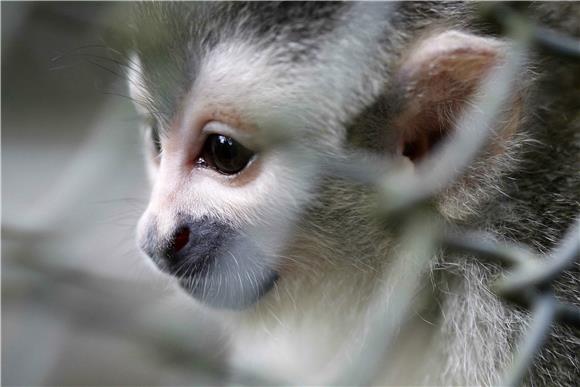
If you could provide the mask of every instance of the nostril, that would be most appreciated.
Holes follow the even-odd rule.
[[[190,231],[188,227],[181,227],[175,234],[173,242],[173,252],[176,253],[178,252],[186,246],[189,240],[189,237]]]

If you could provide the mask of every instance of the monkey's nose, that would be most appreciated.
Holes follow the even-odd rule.
[[[142,250],[163,270],[168,270],[172,266],[179,265],[182,260],[187,256],[188,245],[194,243],[192,239],[192,230],[189,224],[186,223],[177,228],[169,237],[164,240],[160,237],[155,226],[153,225],[149,227],[147,232],[142,236],[139,243]]]
[[[166,245],[165,250],[161,253],[164,260],[172,267],[180,266],[184,261],[188,259],[189,254],[188,253],[190,249],[187,247],[191,239],[191,228],[187,225],[183,225],[176,230]]]
[[[206,264],[212,260],[220,258],[229,245],[231,240],[236,236],[235,231],[228,225],[216,220],[205,218],[191,220],[187,219],[180,221],[174,231],[164,238],[159,233],[154,222],[141,239],[140,243],[141,247],[163,271],[171,273],[181,273],[185,270],[190,272],[203,270]]]
[[[173,253],[177,253],[183,249],[187,244],[189,241],[190,231],[189,227],[185,226],[180,228],[179,228],[176,232],[173,239],[172,247]]]

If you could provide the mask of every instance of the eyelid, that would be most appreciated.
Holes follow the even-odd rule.
[[[255,150],[256,148],[251,136],[240,131],[222,122],[218,121],[211,121],[202,127],[201,133],[205,139],[212,134],[217,134],[226,136],[232,138],[248,149]]]

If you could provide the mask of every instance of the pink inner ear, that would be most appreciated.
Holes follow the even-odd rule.
[[[393,123],[399,134],[398,152],[414,162],[420,161],[453,130],[455,121],[464,109],[485,76],[501,59],[503,52],[503,45],[495,40],[453,31],[449,31],[428,37],[413,48],[404,60],[398,74],[398,82],[404,89],[406,102]]]
[[[414,162],[420,161],[422,159],[438,144],[448,135],[446,130],[434,128],[428,128],[423,135],[416,136],[408,139],[403,138],[399,146],[401,154]]]

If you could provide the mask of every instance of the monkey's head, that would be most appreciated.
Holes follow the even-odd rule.
[[[257,302],[274,287],[295,283],[297,277],[308,277],[311,284],[324,281],[325,273],[335,271],[375,270],[389,242],[378,222],[374,223],[372,190],[326,172],[322,166],[327,159],[348,161],[352,150],[365,150],[378,157],[404,161],[408,165],[420,164],[447,134],[485,76],[501,61],[504,46],[499,41],[449,27],[466,15],[450,6],[436,18],[418,5],[339,3],[252,3],[180,4],[142,5],[136,12],[135,54],[130,62],[130,88],[138,109],[146,118],[147,165],[153,186],[150,203],[139,224],[139,243],[160,269],[176,277],[184,289],[204,303],[217,307],[244,308]],[[490,158],[502,152],[495,147]]]

